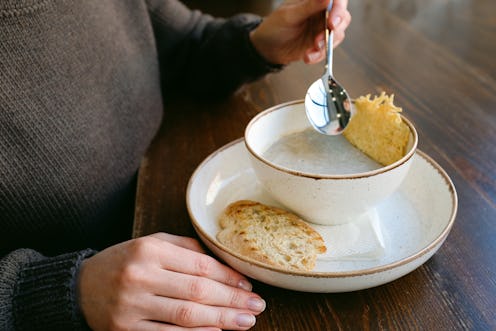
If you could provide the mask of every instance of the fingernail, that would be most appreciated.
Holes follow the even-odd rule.
[[[238,284],[238,287],[244,290],[248,291],[252,291],[252,284],[246,280],[240,280]]]
[[[325,45],[325,41],[324,40],[320,40],[318,43],[318,45],[319,49],[323,49]]]
[[[248,299],[247,305],[250,310],[257,312],[262,312],[266,307],[266,303],[263,299],[257,298],[251,297],[253,298]]]
[[[319,58],[320,54],[320,52],[312,52],[314,53],[310,53],[309,52],[308,57],[310,61],[314,61]]]
[[[342,19],[340,16],[336,16],[332,18],[332,23],[334,29],[336,27],[341,23]]]
[[[253,315],[247,314],[238,314],[236,318],[236,322],[239,327],[251,327],[251,326],[255,325],[256,321],[255,317]]]

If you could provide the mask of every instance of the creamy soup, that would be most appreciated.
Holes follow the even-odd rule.
[[[365,172],[377,169],[382,166],[370,158],[352,145],[341,135],[333,136],[329,136],[318,133],[314,129],[310,128],[303,131],[287,135],[281,138],[268,148],[263,154],[271,162],[280,166],[301,172],[328,175],[342,175]]]

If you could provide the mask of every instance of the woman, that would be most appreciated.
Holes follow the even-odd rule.
[[[221,97],[230,94],[243,83],[254,80],[293,61],[317,62],[324,59],[322,13],[328,5],[328,0],[286,1],[265,19],[246,14],[219,20],[189,9],[175,0],[96,0],[74,1],[52,0],[0,0],[0,226],[0,330],[195,330],[248,329],[255,324],[255,317],[265,309],[265,301],[253,292],[248,279],[204,253],[196,240],[162,233],[129,241],[136,173],[142,156],[161,122],[163,93],[179,93],[192,89],[201,97]],[[335,0],[328,25],[335,30],[336,45],[340,42],[350,21],[346,0]]]

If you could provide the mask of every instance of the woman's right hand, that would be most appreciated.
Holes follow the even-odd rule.
[[[288,64],[294,61],[302,60],[306,63],[311,64],[321,61],[325,58],[325,25],[324,14],[330,0],[286,0],[263,20],[260,25],[250,32],[250,37],[254,47],[267,61],[277,64]],[[345,32],[351,21],[351,15],[347,9],[348,0],[334,0],[328,19],[327,26],[334,31],[334,39],[333,46],[335,47],[341,43],[345,37]]]
[[[195,239],[162,233],[157,233],[149,236],[135,239],[108,248],[84,261],[79,274],[79,300],[82,311],[90,328],[96,331],[103,330],[138,330],[142,331],[155,330],[247,330],[255,324],[256,316],[265,309],[265,302],[256,294],[251,291],[251,285],[244,276],[205,254]]]

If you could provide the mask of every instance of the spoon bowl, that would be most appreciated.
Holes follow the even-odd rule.
[[[332,6],[332,0],[327,10],[325,19],[326,25],[325,43],[326,45],[326,62],[324,74],[309,87],[305,99],[305,107],[307,118],[314,128],[319,132],[326,135],[337,135],[342,133],[354,112],[351,101],[351,99],[345,89],[337,81],[333,76],[332,72],[333,52],[333,30],[329,31],[327,25],[329,12]]]

